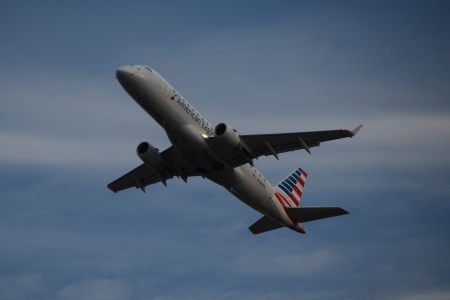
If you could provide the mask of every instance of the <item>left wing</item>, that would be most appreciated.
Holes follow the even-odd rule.
[[[310,148],[318,146],[323,142],[355,136],[362,126],[360,125],[352,131],[346,129],[325,131],[305,132],[270,134],[246,135],[241,135],[240,138],[244,149],[240,151],[226,147],[222,144],[214,137],[206,139],[211,148],[233,168],[247,163],[252,159],[265,155],[265,156],[274,155],[278,160],[278,154],[290,151],[304,149],[310,153]]]
[[[133,170],[107,185],[108,188],[114,192],[116,192],[133,187],[140,188],[145,192],[145,186],[153,184],[162,181],[165,185],[165,181],[174,177],[175,176],[181,176],[185,181],[189,177],[201,175],[172,147],[170,147],[161,153],[165,167],[164,171],[156,171],[151,167],[144,163]]]

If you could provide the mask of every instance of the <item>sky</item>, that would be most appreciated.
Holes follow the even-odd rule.
[[[450,183],[450,4],[446,1],[92,1],[3,1],[0,5],[0,299],[250,299],[450,299]],[[255,161],[255,165],[273,185],[300,166],[308,175],[301,206],[342,206],[350,215],[303,224],[308,232],[303,235],[284,228],[254,236],[247,228],[261,217],[222,188],[202,178],[176,179],[148,187],[146,195],[136,188],[114,194],[105,186],[141,163],[134,148],[144,140],[161,149],[171,146],[163,130],[130,98],[115,79],[115,69],[126,64],[145,64],[157,70],[212,124],[225,122],[242,134],[293,132],[363,127],[355,138],[324,143],[310,154],[300,151],[280,155],[280,161],[268,156]]]

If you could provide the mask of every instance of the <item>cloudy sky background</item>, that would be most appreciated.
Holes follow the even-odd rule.
[[[367,299],[450,299],[450,222],[448,218],[450,211],[450,5],[445,1],[333,1],[317,3],[294,1],[182,1],[146,1],[121,4],[109,1],[65,3],[1,1],[0,12],[0,298],[5,299]],[[259,159],[254,165],[274,184],[298,166],[309,172],[302,205],[333,205],[345,207],[351,215],[305,224],[307,235],[281,229],[254,237],[247,228],[260,217],[221,188],[200,178],[190,178],[187,184],[177,179],[148,188],[147,194],[131,189],[114,195],[105,185],[141,163],[134,149],[144,139],[162,150],[170,145],[162,129],[127,95],[114,78],[115,68],[128,64],[147,64],[159,72],[213,124],[225,121],[242,134],[354,128],[363,122],[364,126],[356,138],[326,143],[309,154],[303,151]]]

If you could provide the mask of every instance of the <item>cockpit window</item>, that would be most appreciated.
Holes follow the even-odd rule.
[[[146,68],[149,72],[153,72],[151,71],[153,70],[148,67],[145,67],[145,70]]]

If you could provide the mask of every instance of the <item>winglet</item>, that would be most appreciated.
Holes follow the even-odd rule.
[[[352,131],[351,131],[354,137],[363,126],[363,124],[362,124],[357,127]]]

